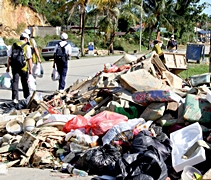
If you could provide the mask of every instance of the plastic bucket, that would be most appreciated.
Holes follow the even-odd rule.
[[[202,176],[201,172],[197,169],[191,166],[185,166],[183,171],[181,175],[181,180],[193,180],[194,178],[194,173],[196,173],[201,176]]]
[[[34,118],[27,117],[27,119],[26,117],[23,123],[23,130],[26,131],[30,131],[34,129],[35,127],[35,122]]]

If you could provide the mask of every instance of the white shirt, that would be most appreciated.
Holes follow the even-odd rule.
[[[71,53],[72,53],[72,48],[70,44],[66,45],[67,44],[67,41],[62,41],[58,43],[60,44],[61,47],[64,47],[65,46],[65,52],[68,56],[71,56]],[[57,43],[54,50],[55,53],[58,47],[58,44]],[[65,45],[66,45],[66,46]]]
[[[36,48],[37,46],[36,42],[34,38],[31,38],[29,42],[33,44],[29,44],[33,47]]]

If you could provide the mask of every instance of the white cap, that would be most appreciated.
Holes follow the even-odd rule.
[[[29,35],[31,34],[31,33],[30,29],[25,29],[24,32],[25,33]]]
[[[174,35],[171,35],[171,38],[174,38]]]
[[[68,35],[66,33],[62,33],[60,37],[61,37],[62,40],[64,40],[68,39]]]
[[[29,41],[29,35],[27,33],[23,33],[19,36],[22,37],[27,38]]]

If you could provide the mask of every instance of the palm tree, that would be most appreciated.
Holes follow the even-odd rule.
[[[146,26],[145,31],[149,31],[148,48],[149,50],[149,46],[152,39],[152,34],[155,29],[158,33],[160,27],[163,26],[167,27],[168,30],[173,30],[173,26],[172,25],[166,16],[167,12],[171,12],[171,8],[170,8],[173,2],[173,0],[144,0],[143,3],[144,16],[146,20],[144,21]],[[142,5],[142,0],[134,0],[133,3],[141,7]]]
[[[68,21],[69,21],[73,13],[78,9],[79,9],[80,17],[80,25],[81,41],[81,55],[84,56],[84,44],[85,28],[85,19],[86,11],[86,7],[88,3],[88,0],[70,0],[72,1],[68,1],[63,5],[59,8],[58,8],[56,12],[68,12],[69,16]]]
[[[94,4],[96,8],[95,7],[95,12],[101,15],[103,15],[103,18],[99,21],[98,25],[99,27],[99,31],[105,33],[105,42],[108,42],[108,53],[109,55],[111,51],[113,54],[113,44],[115,37],[118,24],[119,13],[118,6],[119,4],[120,6],[121,2],[120,0],[90,0],[90,4]]]
[[[118,0],[71,0],[73,1],[69,1],[58,9],[58,11],[62,12],[67,11],[69,12],[69,16],[70,18],[77,7],[80,11],[80,15],[81,43],[81,55],[84,56],[84,40],[85,34],[86,14],[87,16],[86,8],[88,4],[91,4],[95,6],[98,12],[105,13],[105,16],[101,22],[100,21],[101,26],[101,30],[104,30],[104,33],[105,31],[107,40],[110,35],[110,42],[109,49],[112,48],[113,43],[116,32],[116,29],[118,21],[118,9],[115,7],[122,1]]]

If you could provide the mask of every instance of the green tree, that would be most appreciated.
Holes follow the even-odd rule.
[[[120,13],[118,6],[120,6],[122,1],[118,0],[91,0],[90,3],[96,6],[96,10],[99,14],[103,15],[98,24],[99,28],[99,32],[103,32],[105,33],[104,37],[105,39],[105,43],[107,43],[108,50],[108,54],[113,53],[113,45],[115,38],[116,32],[118,25],[118,21]]]

